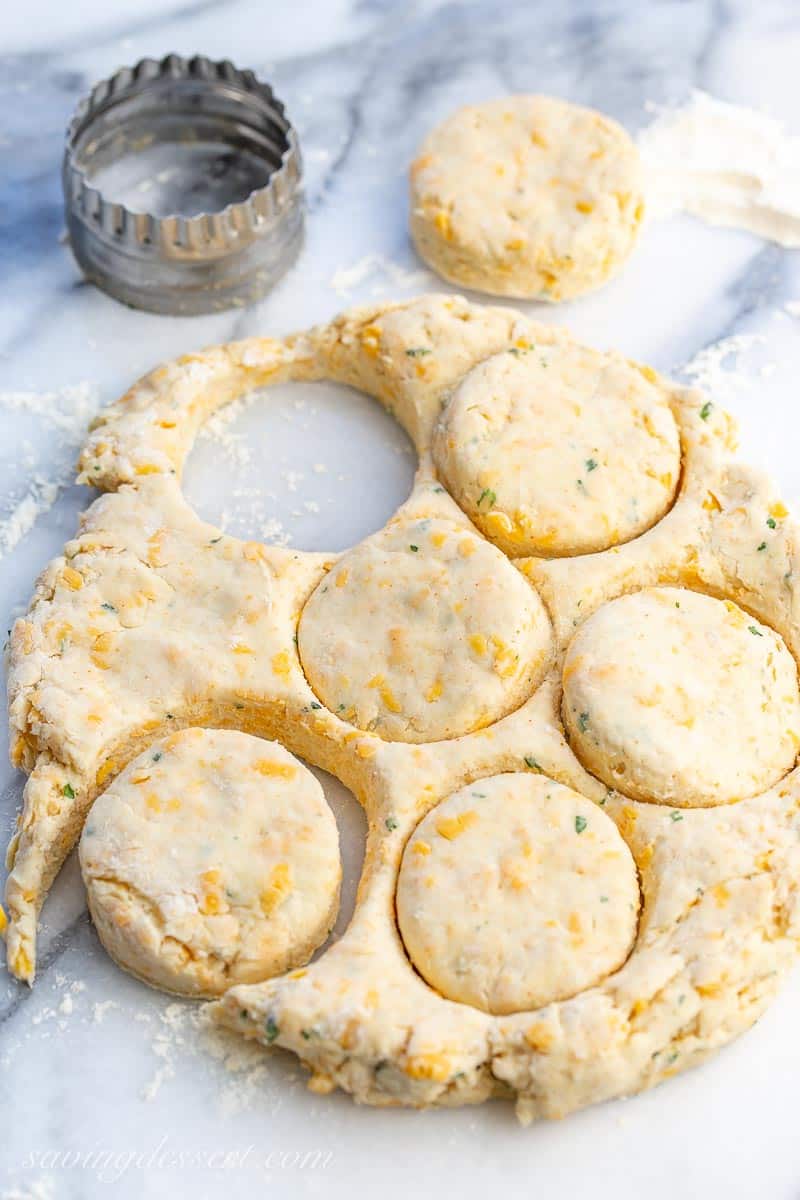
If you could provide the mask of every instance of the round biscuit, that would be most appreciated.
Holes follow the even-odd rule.
[[[93,921],[108,953],[130,973],[168,992],[215,997],[233,984],[258,982],[305,962],[326,937],[337,915],[341,872],[337,825],[315,776],[279,744],[231,730],[186,729],[156,743],[133,761],[95,802],[80,840],[80,861]]]
[[[635,863],[614,822],[586,797],[545,777],[510,773],[476,781],[451,795],[424,818],[405,847],[397,890],[397,918],[406,949],[418,972],[443,996],[498,1015],[530,1010],[570,997],[596,984],[625,962],[637,932],[639,889]]]
[[[458,110],[428,135],[411,167],[410,230],[419,254],[433,269],[450,282],[498,295],[559,301],[596,289],[620,269],[635,245],[644,210],[642,175],[637,148],[621,125],[595,111],[548,96],[515,95]]]

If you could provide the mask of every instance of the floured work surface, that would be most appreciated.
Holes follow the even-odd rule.
[[[255,339],[188,356],[153,372],[98,418],[81,458],[82,478],[108,491],[86,511],[78,535],[42,574],[29,611],[12,632],[9,686],[13,760],[29,773],[7,888],[9,966],[20,979],[34,978],[36,911],[101,792],[104,842],[93,900],[112,921],[132,910],[116,902],[138,887],[136,937],[105,942],[126,967],[170,989],[217,996],[228,983],[303,960],[322,938],[335,906],[339,870],[329,824],[298,756],[335,774],[365,805],[370,831],[356,910],[347,932],[315,961],[263,982],[235,984],[214,1005],[215,1018],[245,1035],[292,1050],[309,1066],[315,1091],[340,1086],[366,1103],[426,1106],[514,1096],[521,1119],[562,1115],[591,1102],[641,1089],[699,1061],[757,1019],[793,960],[798,934],[798,690],[797,529],[766,479],[735,460],[732,422],[701,393],[679,387],[617,354],[592,351],[507,309],[479,308],[457,298],[428,297],[404,304],[352,310],[328,325],[282,341]],[[308,554],[235,539],[200,521],[181,496],[180,472],[201,422],[232,398],[275,381],[325,379],[355,386],[386,404],[414,440],[420,463],[412,495],[384,529],[343,555]],[[272,817],[245,823],[266,875],[237,892],[240,854],[228,841],[217,865],[205,839],[195,837],[172,874],[157,870],[177,804],[193,798],[186,831],[229,816],[263,775]],[[115,852],[114,825],[136,787],[151,789],[128,806],[153,872]],[[230,751],[202,729],[240,730],[243,776],[214,758]],[[312,889],[301,846],[316,820],[326,830]],[[84,832],[84,871],[96,832]]]

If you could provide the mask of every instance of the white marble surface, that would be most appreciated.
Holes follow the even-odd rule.
[[[155,361],[209,343],[261,332],[278,333],[330,316],[347,302],[435,289],[436,281],[416,263],[406,240],[404,169],[423,130],[455,105],[512,90],[545,90],[599,106],[636,129],[646,120],[644,102],[681,98],[692,85],[737,102],[762,106],[797,126],[800,13],[794,0],[705,0],[439,3],[368,0],[174,1],[33,0],[4,10],[0,45],[0,521],[34,488],[65,473],[74,451],[70,431],[51,414],[109,400]],[[800,1196],[800,1152],[796,1133],[800,984],[796,976],[756,1029],[706,1066],[638,1099],[602,1106],[561,1123],[519,1130],[507,1105],[429,1114],[358,1109],[344,1096],[312,1097],[293,1063],[274,1054],[255,1064],[221,1064],[197,1041],[187,1013],[116,971],[100,948],[88,923],[78,871],[69,863],[44,914],[39,978],[32,992],[0,974],[0,1196],[68,1197],[283,1196],[454,1192],[475,1197],[502,1186],[512,1196],[617,1198],[691,1196],[793,1200]],[[296,270],[256,309],[175,321],[127,311],[81,282],[61,236],[59,165],[63,129],[77,96],[120,64],[169,51],[208,53],[254,67],[275,84],[299,127],[306,153],[310,212],[307,245]],[[741,418],[745,454],[774,470],[789,501],[800,499],[798,468],[800,325],[782,306],[800,297],[799,257],[750,237],[678,219],[649,230],[625,275],[595,297],[536,316],[568,324],[588,341],[620,348],[663,369],[678,369],[704,347],[731,334],[759,335],[740,355],[741,378],[717,394]],[[231,443],[201,442],[186,487],[203,514],[260,537],[277,521],[301,548],[341,548],[379,525],[408,489],[414,465],[404,438],[371,402],[338,389],[291,386],[233,426],[254,450],[249,468]],[[0,560],[0,619],[7,624],[28,598],[36,573],[70,534],[87,494],[68,485],[25,537]],[[10,827],[23,780],[1,765],[2,832]],[[377,266],[342,296],[335,274],[373,254],[396,267]],[[335,799],[354,858],[358,856],[359,815],[339,789]],[[13,407],[18,391],[58,393],[39,413]],[[196,1155],[213,1150],[229,1156],[202,1167]],[[318,1152],[317,1167],[292,1165],[307,1152]],[[91,1154],[120,1156],[103,1171]]]

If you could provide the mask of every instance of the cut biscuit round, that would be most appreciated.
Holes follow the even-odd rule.
[[[644,211],[642,172],[637,148],[621,125],[595,111],[547,96],[517,95],[458,110],[427,136],[410,170],[410,230],[419,254],[430,266],[448,281],[493,294],[556,301],[568,299],[597,288],[621,268],[636,242]]]
[[[188,729],[158,742],[132,762],[94,803],[80,841],[80,861],[92,917],[104,947],[120,966],[153,986],[184,995],[216,996],[233,984],[258,982],[306,962],[331,930],[338,908],[341,869],[337,825],[316,777],[279,744],[234,731]]]
[[[670,507],[679,482],[681,461],[680,437],[665,389],[624,358],[570,343],[538,347],[527,342],[509,351],[494,355],[468,373],[452,394],[436,433],[434,455],[439,472],[462,509],[483,532],[509,555],[565,556],[596,552],[632,539],[656,523]]]
[[[482,779],[453,793],[424,818],[405,847],[397,888],[397,916],[401,934],[412,964],[429,984],[446,997],[497,1015],[529,1010],[575,995],[601,981],[625,962],[635,941],[640,900],[636,867],[630,851],[612,820],[588,799],[546,777],[510,773]]]
[[[576,633],[567,651],[563,669],[563,716],[573,748],[585,767],[611,787],[636,800],[680,806],[710,806],[756,795],[779,781],[794,764],[800,742],[800,707],[796,663],[779,635],[734,604],[683,588],[657,587],[619,597],[596,610]]]
[[[314,692],[327,708],[357,727],[391,741],[421,742],[442,740],[482,728],[517,708],[540,682],[551,659],[552,638],[549,620],[538,594],[499,551],[470,530],[445,519],[397,520],[338,562],[308,600],[299,622],[298,647],[303,668]]]

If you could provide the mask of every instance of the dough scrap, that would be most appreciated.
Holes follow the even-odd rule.
[[[93,921],[106,950],[124,969],[158,988],[185,995],[216,996],[235,983],[255,983],[305,963],[328,935],[338,910],[341,869],[336,822],[314,775],[281,746],[237,731],[186,729],[157,742],[136,758],[95,802],[79,843],[80,861]]]
[[[621,125],[595,111],[542,95],[515,95],[460,109],[427,135],[411,168],[410,225],[412,237],[423,260],[448,281],[496,295],[557,301],[569,299],[600,286],[620,269],[635,245],[644,210],[642,175],[637,148]]]

